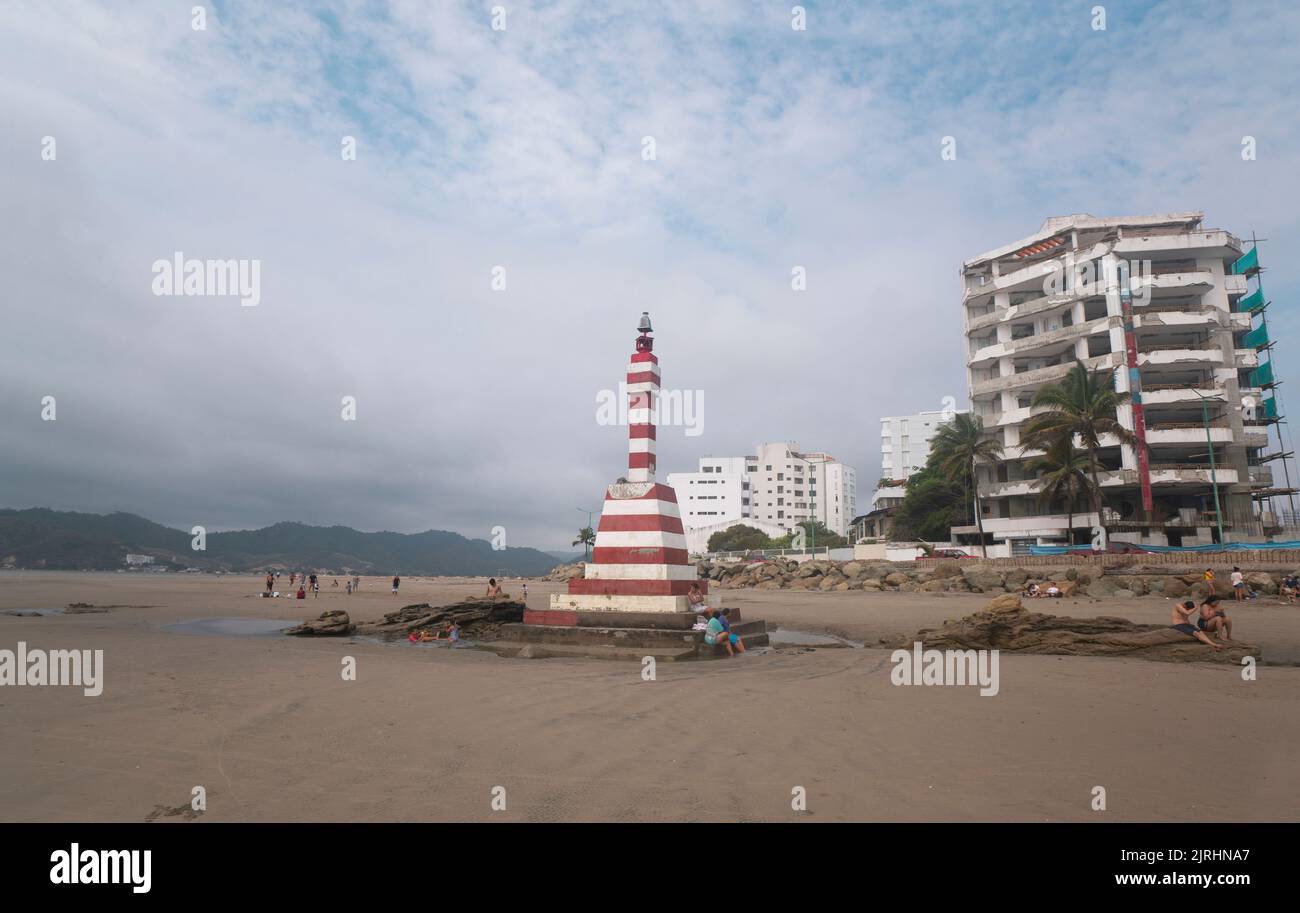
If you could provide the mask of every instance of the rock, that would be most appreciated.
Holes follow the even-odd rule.
[[[1116,617],[1075,618],[1030,612],[1023,608],[1018,597],[1010,594],[994,599],[979,612],[944,624],[941,628],[923,630],[910,637],[901,638],[892,645],[896,648],[909,650],[914,642],[920,641],[926,649],[994,649],[1009,652],[1037,654],[1134,657],[1165,662],[1211,662],[1239,666],[1246,655],[1259,658],[1259,648],[1237,641],[1231,642],[1222,650],[1216,650],[1165,625],[1141,625]]]
[[[845,580],[835,585],[834,589],[838,591],[846,591],[852,588],[852,581]]]
[[[865,569],[865,565],[861,562],[855,561],[851,561],[846,563],[840,568],[840,572],[848,579],[854,579],[861,575]]]
[[[1162,591],[1165,596],[1172,598],[1179,598],[1183,597],[1188,593],[1189,589],[1183,578],[1173,576],[1165,578]]]
[[[827,575],[823,577],[818,585],[818,589],[825,591],[833,589],[842,581],[842,578],[838,579],[835,576]]]
[[[389,638],[404,638],[411,632],[423,629],[440,628],[453,620],[460,629],[463,638],[479,640],[493,640],[502,624],[522,622],[525,607],[522,602],[507,600],[468,599],[462,602],[433,608],[427,603],[408,605],[394,612],[386,613],[381,621],[356,624],[356,633],[377,635]]]
[[[997,596],[985,605],[982,612],[995,613],[1013,611],[1023,611],[1023,605],[1019,595],[1012,593],[1008,593]]]
[[[821,575],[822,571],[816,562],[809,561],[800,566],[795,576],[798,578],[806,578]]]
[[[907,576],[899,572],[895,571],[890,573],[883,579],[883,584],[896,587],[908,582]]]
[[[347,612],[339,610],[323,612],[317,619],[308,621],[284,631],[285,635],[300,636],[346,636],[356,632],[356,625],[351,622]]]
[[[1080,577],[1078,572],[1076,568],[1071,568],[1067,570],[1065,577],[1068,581],[1075,581]]]
[[[1002,573],[993,568],[967,567],[962,570],[963,577],[972,588],[982,591],[988,591],[995,587],[1003,587],[1004,579]]]
[[[936,578],[947,578],[960,576],[963,574],[961,565],[957,562],[952,560],[943,559],[936,562],[931,570],[931,577]]]
[[[862,583],[862,587],[864,591],[880,591],[882,588],[882,581],[876,578],[867,578]]]
[[[1265,573],[1254,573],[1246,575],[1245,580],[1250,589],[1267,595],[1275,595],[1278,590],[1277,582],[1273,580],[1271,576]]]
[[[940,592],[947,590],[948,582],[946,579],[939,579],[937,578],[926,581],[919,586],[922,592]]]

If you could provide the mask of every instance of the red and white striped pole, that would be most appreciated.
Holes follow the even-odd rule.
[[[629,441],[628,476],[629,482],[654,482],[656,467],[656,427],[654,423],[654,412],[660,388],[660,370],[657,358],[653,353],[652,328],[648,312],[643,312],[638,329],[639,334],[636,340],[636,352],[632,355],[627,374]]]

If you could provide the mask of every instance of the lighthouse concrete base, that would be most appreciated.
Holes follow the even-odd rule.
[[[550,595],[550,610],[555,611],[654,613],[693,613],[687,596],[606,594],[583,594],[561,593]],[[717,608],[721,606],[720,595],[709,594],[704,597],[709,607]]]

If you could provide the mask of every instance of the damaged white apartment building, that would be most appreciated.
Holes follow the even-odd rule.
[[[1269,464],[1286,450],[1269,436],[1279,420],[1262,290],[1256,249],[1225,230],[1204,228],[1201,211],[1099,219],[1085,214],[1048,218],[1034,234],[976,256],[961,266],[970,408],[1005,448],[1001,462],[978,469],[984,532],[991,554],[1023,554],[1033,545],[1065,545],[1068,514],[1062,505],[1040,504],[1041,485],[1028,463],[1043,452],[1022,446],[1020,437],[1038,409],[1030,407],[1036,391],[1065,377],[1076,359],[1112,374],[1116,390],[1137,394],[1117,411],[1119,423],[1145,440],[1146,459],[1112,435],[1101,438],[1099,486],[1104,500],[1100,517],[1086,498],[1075,507],[1073,543],[1092,544],[1100,527],[1106,543],[1129,542],[1168,546],[1210,544],[1220,536],[1241,541],[1266,535],[1272,499],[1293,491],[1275,484]],[[973,524],[953,529],[953,542],[970,545],[978,541]]]

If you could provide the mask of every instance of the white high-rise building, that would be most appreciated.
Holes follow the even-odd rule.
[[[955,413],[964,413],[969,410],[933,410],[915,414],[883,417],[881,421],[881,452],[882,456],[881,477],[899,483],[898,485],[878,487],[873,494],[872,509],[887,505],[878,503],[881,499],[900,500],[903,495],[902,483],[926,466],[931,441],[939,426],[949,420]]]
[[[668,474],[668,484],[675,490],[686,530],[750,519],[791,531],[800,521],[819,520],[838,535],[846,535],[856,508],[856,471],[824,452],[800,452],[796,443],[762,443],[750,457],[701,457],[697,472]]]
[[[1110,540],[1177,546],[1211,543],[1220,528],[1239,537],[1250,520],[1251,500],[1273,496],[1268,433],[1278,418],[1266,326],[1252,323],[1266,305],[1261,290],[1249,288],[1258,270],[1256,254],[1228,231],[1204,228],[1200,211],[1099,219],[1085,214],[1048,218],[1036,233],[966,260],[961,269],[970,400],[987,433],[1002,443],[1004,460],[977,470],[985,537],[1015,553],[1033,545],[1065,544],[1068,526],[1074,543],[1088,543],[1102,526]],[[1119,392],[1133,395],[1117,412],[1118,424],[1145,441],[1145,450],[1103,434],[1099,452],[1100,515],[1088,504],[1043,504],[1032,460],[1043,452],[1022,445],[1022,431],[1040,409],[1031,405],[1036,391],[1065,377],[1077,359],[1104,372]],[[974,542],[975,525],[953,529],[956,541]]]

